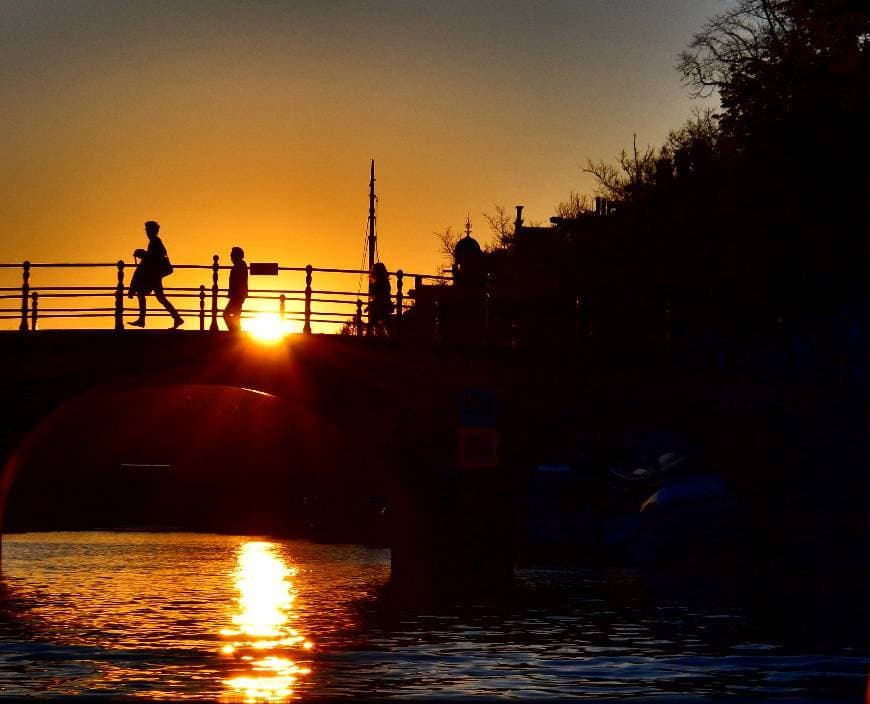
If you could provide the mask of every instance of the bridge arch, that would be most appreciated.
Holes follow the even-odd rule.
[[[16,473],[21,475],[27,448],[38,442],[37,428],[50,410],[102,386],[127,389],[167,388],[180,384],[254,389],[274,396],[317,418],[319,424],[301,437],[292,454],[295,460],[299,446],[327,450],[335,471],[314,518],[336,519],[312,537],[339,542],[389,542],[392,549],[393,578],[410,586],[441,573],[441,558],[463,554],[463,563],[480,565],[481,559],[454,518],[455,511],[474,506],[461,525],[478,524],[479,502],[464,502],[450,470],[456,462],[460,390],[469,387],[518,387],[511,367],[481,349],[453,351],[450,347],[419,346],[388,340],[335,336],[294,336],[269,347],[261,346],[243,336],[190,333],[124,333],[90,332],[11,334],[0,348],[0,380],[14,404],[0,412],[19,435],[0,436],[0,450],[12,457],[4,477],[7,492]],[[260,517],[297,516],[286,504],[287,492],[273,491],[267,494],[275,511],[256,511]],[[281,533],[285,526],[227,527],[231,531]],[[392,519],[385,519],[378,505],[364,499],[390,500]],[[486,491],[487,500],[500,501],[506,491]],[[483,521],[506,540],[510,533],[491,522]],[[498,485],[509,481],[509,474],[497,473]],[[506,551],[488,551],[503,561]],[[453,532],[443,532],[444,523],[455,526]],[[504,456],[517,461],[506,445]]]
[[[102,384],[56,399],[51,410],[37,416],[8,453],[0,487],[0,520],[4,529],[25,529],[157,527],[256,533],[297,534],[328,527],[330,519],[324,507],[367,493],[359,490],[369,479],[354,462],[348,438],[331,418],[299,401],[256,389],[223,384],[184,383],[167,375],[144,375],[124,384]],[[349,516],[353,510],[330,511]]]

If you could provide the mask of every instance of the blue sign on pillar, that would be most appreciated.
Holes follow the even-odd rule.
[[[460,425],[464,427],[495,428],[497,419],[497,403],[494,394],[486,389],[464,389],[461,394],[460,403]]]
[[[460,398],[460,424],[458,442],[458,464],[461,469],[480,469],[495,468],[498,463],[498,435],[496,430],[497,418],[497,402],[493,393],[486,389],[464,389]]]

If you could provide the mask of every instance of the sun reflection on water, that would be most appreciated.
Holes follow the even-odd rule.
[[[300,677],[310,674],[310,669],[298,662],[299,656],[310,652],[313,644],[289,625],[295,596],[292,582],[288,579],[295,575],[295,570],[287,565],[277,552],[275,543],[267,542],[247,542],[240,546],[236,570],[233,574],[238,592],[238,610],[232,617],[233,627],[222,629],[220,634],[225,640],[220,652],[231,660],[234,676],[223,681],[227,688],[224,700],[251,702],[280,702],[291,698]]]

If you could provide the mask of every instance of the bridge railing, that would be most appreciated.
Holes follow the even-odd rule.
[[[127,269],[134,270],[136,265],[120,260],[114,263],[96,262],[45,263],[0,263],[0,270],[20,270],[21,284],[13,286],[0,286],[0,321],[16,321],[20,331],[36,331],[44,320],[83,321],[93,319],[113,319],[113,329],[124,330],[124,315],[138,314],[138,301],[128,297]],[[270,275],[286,273],[305,277],[295,286],[250,287],[242,320],[271,316],[282,326],[301,323],[302,333],[311,333],[313,324],[326,331],[362,335],[366,327],[366,309],[368,298],[368,271],[327,267],[268,265]],[[221,272],[231,270],[231,266],[220,264],[219,255],[213,255],[211,264],[173,264],[173,269],[187,272],[188,282],[205,279],[200,285],[164,286],[165,292],[176,304],[179,315],[197,318],[201,332],[219,330],[219,319],[227,300],[227,281],[222,279]],[[418,290],[424,283],[449,281],[450,277],[431,274],[407,273],[399,269],[390,273],[395,326],[400,328],[403,316],[411,308],[407,284],[412,281]],[[90,278],[72,283],[41,282],[43,272],[62,271],[72,278],[83,279],[83,270],[106,270],[105,285],[94,285]],[[153,310],[148,315],[169,316],[162,308]],[[355,291],[344,287],[354,276],[356,280]],[[318,279],[325,281],[325,288],[314,288]],[[248,284],[260,277],[253,272]]]

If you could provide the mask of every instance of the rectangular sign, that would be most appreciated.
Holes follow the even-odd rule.
[[[460,428],[458,441],[458,464],[460,469],[491,469],[498,466],[498,436],[495,430],[490,428]]]
[[[249,264],[249,273],[252,275],[267,275],[274,276],[278,275],[278,262],[253,262]]]

